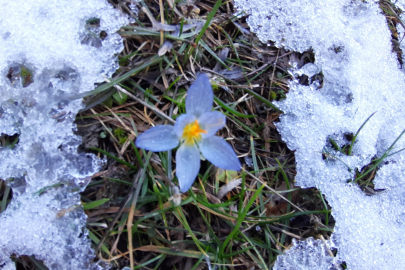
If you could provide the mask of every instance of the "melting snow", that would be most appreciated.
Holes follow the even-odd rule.
[[[297,241],[293,238],[293,247],[286,251],[285,255],[278,256],[277,260],[274,267],[275,269],[296,270],[337,270],[339,266],[335,266],[337,262],[330,254],[330,250],[328,245],[328,241],[323,242],[322,240],[315,240],[311,237],[304,241]],[[308,254],[312,254],[309,257]]]
[[[312,49],[316,59],[314,66],[298,67],[291,74],[313,74],[320,71],[324,75],[323,86],[316,81],[308,86],[299,85],[296,79],[290,82],[290,91],[285,100],[277,104],[285,113],[277,127],[289,148],[295,151],[297,170],[296,183],[302,187],[318,187],[326,197],[333,210],[336,225],[330,244],[338,249],[336,260],[346,262],[349,269],[401,269],[405,262],[405,151],[388,157],[378,171],[374,180],[375,188],[387,190],[374,196],[366,196],[356,184],[347,183],[347,179],[353,179],[353,171],[369,163],[374,156],[380,157],[389,147],[405,128],[405,112],[402,107],[405,102],[405,79],[395,55],[391,52],[391,36],[385,19],[376,1],[324,0],[315,1],[311,0],[235,0],[236,5],[250,14],[248,21],[251,28],[263,42],[274,41],[277,46],[300,52]],[[332,137],[340,145],[347,144],[344,133],[355,133],[368,117],[376,112],[360,133],[354,145],[352,156],[347,156],[333,150],[328,138]],[[277,259],[276,269],[315,269],[310,267],[294,268],[300,264],[300,256],[291,257],[288,253]],[[314,256],[320,259],[325,255],[304,244],[299,244],[301,256]],[[405,147],[405,138],[401,138],[396,144],[392,153]],[[326,150],[339,159],[324,159],[321,153]],[[296,243],[294,250],[299,249]]]
[[[94,83],[103,81],[103,76],[109,76],[117,69],[116,56],[123,48],[121,39],[115,32],[128,20],[104,1],[100,0],[73,1],[63,0],[56,1],[44,0],[28,1],[24,0],[3,1],[0,22],[0,133],[11,135],[19,134],[19,141],[14,149],[4,145],[0,146],[0,158],[1,162],[0,179],[7,179],[13,190],[13,199],[5,211],[0,216],[0,269],[16,269],[9,256],[34,255],[36,259],[42,260],[51,269],[99,269],[108,267],[101,264],[93,264],[94,252],[91,248],[85,227],[86,217],[80,205],[80,193],[86,186],[90,176],[99,170],[101,163],[95,156],[77,152],[82,139],[74,134],[75,126],[73,122],[79,109],[83,108],[82,101],[72,97],[93,89]]]

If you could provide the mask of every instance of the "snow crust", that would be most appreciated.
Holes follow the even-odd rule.
[[[9,146],[1,145],[0,150],[1,169],[0,176],[12,187],[13,197],[5,212],[0,214],[0,269],[16,269],[9,256],[33,255],[51,269],[106,269],[107,265],[91,263],[95,256],[90,244],[85,226],[87,217],[80,206],[80,193],[90,181],[90,176],[99,170],[102,162],[93,155],[79,152],[78,147],[81,143],[81,138],[74,134],[75,126],[73,122],[79,109],[83,107],[81,99],[74,98],[79,94],[94,89],[94,84],[103,81],[103,76],[110,76],[117,69],[116,56],[123,49],[122,40],[115,32],[123,25],[127,23],[127,19],[104,0],[57,1],[47,0],[27,1],[23,0],[3,1],[0,22],[0,133],[10,135],[19,134],[19,142],[13,149]]]
[[[296,184],[304,188],[316,187],[322,191],[333,209],[332,213],[336,221],[331,245],[339,250],[335,260],[347,262],[348,269],[402,269],[405,261],[405,153],[401,152],[386,158],[380,167],[374,180],[376,189],[386,190],[373,196],[368,196],[355,184],[347,183],[347,179],[353,179],[355,168],[360,170],[376,156],[380,158],[405,128],[405,113],[403,109],[405,102],[405,79],[395,55],[391,51],[391,36],[386,21],[379,8],[378,2],[370,1],[330,0],[235,0],[238,9],[249,12],[248,22],[251,28],[263,42],[273,41],[277,46],[299,52],[313,50],[316,60],[314,66],[302,67],[296,66],[290,73],[311,75],[320,71],[324,77],[322,86],[315,80],[308,86],[300,85],[297,80],[291,81],[287,98],[276,105],[285,112],[277,127],[289,148],[295,151],[297,167]],[[341,146],[348,143],[344,133],[355,133],[373,112],[377,112],[364,127],[358,136],[351,157],[334,150],[328,138],[332,138]],[[299,256],[287,261],[280,255],[274,269],[314,269],[309,266],[298,268],[300,261]],[[324,258],[320,252],[300,244],[301,256]],[[400,138],[391,154],[405,147],[405,138]],[[329,152],[329,158],[323,159],[322,152]]]
[[[334,270],[339,268],[333,267],[335,260],[329,254],[330,250],[328,251],[329,247],[327,241],[315,240],[311,237],[304,241],[297,241],[293,238],[293,246],[282,255],[278,256],[278,258],[274,266],[274,269],[297,270],[319,270],[323,269]]]

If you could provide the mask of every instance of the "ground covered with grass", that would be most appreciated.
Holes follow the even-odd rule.
[[[299,53],[288,51],[260,42],[245,23],[246,15],[235,10],[232,2],[212,1],[140,1],[137,9],[125,1],[111,1],[115,7],[132,16],[135,21],[119,31],[124,40],[125,49],[119,56],[120,70],[84,98],[86,107],[77,117],[78,134],[83,137],[83,151],[91,152],[106,160],[104,170],[96,174],[82,195],[82,202],[88,216],[88,230],[98,257],[111,263],[114,270],[127,266],[131,269],[271,269],[277,257],[292,245],[292,239],[303,240],[310,237],[327,241],[333,231],[334,223],[330,208],[321,192],[314,188],[304,190],[294,186],[295,166],[294,154],[284,144],[274,124],[282,113],[273,102],[287,98],[290,63],[296,62],[299,66],[315,61],[312,52]],[[171,187],[176,184],[174,151],[154,153],[139,149],[133,144],[139,134],[156,125],[173,124],[177,116],[185,112],[185,99],[188,89],[200,72],[210,77],[215,96],[214,108],[227,116],[227,125],[217,134],[230,142],[244,167],[240,172],[220,170],[204,160],[198,177],[190,190],[179,197],[172,197]],[[392,27],[394,41],[399,39],[394,26],[399,23],[396,10],[386,1],[381,1],[381,7]],[[11,198],[10,189],[0,180],[1,212]],[[40,267],[40,263],[29,257],[19,257],[21,270]],[[361,185],[372,189],[373,171],[369,171]],[[308,77],[304,75],[299,78],[301,84],[308,84]],[[96,19],[88,24],[98,27]],[[1,140],[13,141],[3,136]],[[322,84],[322,75],[317,78]],[[336,254],[336,250],[331,250],[331,255]],[[330,158],[325,152],[325,159]]]
[[[201,1],[197,3],[186,2],[171,6],[168,2],[144,1],[135,24],[124,27],[120,33],[124,37],[125,49],[120,56],[120,69],[108,83],[95,89],[99,94],[86,99],[89,108],[76,117],[80,134],[85,136],[83,147],[107,159],[105,170],[94,176],[93,181],[82,195],[83,202],[87,207],[89,229],[99,257],[109,261],[117,268],[128,266],[147,269],[208,269],[209,265],[223,269],[270,269],[277,256],[290,246],[292,239],[302,240],[309,237],[327,239],[334,228],[329,206],[317,189],[302,190],[294,186],[295,164],[294,155],[283,143],[274,125],[281,113],[273,104],[274,100],[284,99],[288,89],[290,62],[295,61],[302,65],[314,60],[310,52],[301,54],[262,44],[249,30],[243,14],[235,15],[232,3]],[[214,108],[227,115],[227,126],[219,132],[233,147],[245,169],[239,172],[225,171],[214,167],[207,161],[203,161],[199,176],[190,190],[181,196],[181,206],[175,206],[170,189],[171,181],[176,185],[174,152],[149,153],[135,147],[134,141],[137,135],[155,125],[172,124],[178,115],[184,112],[187,89],[201,71],[210,77],[215,96]],[[116,7],[127,13],[131,10],[123,3],[116,2]],[[304,76],[300,79],[305,84],[308,78]]]

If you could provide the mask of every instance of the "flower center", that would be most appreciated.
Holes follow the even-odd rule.
[[[190,145],[194,144],[194,141],[200,141],[201,139],[201,133],[206,133],[208,132],[204,130],[200,128],[200,127],[197,120],[195,120],[195,121],[185,126],[182,137],[185,141],[186,145]]]

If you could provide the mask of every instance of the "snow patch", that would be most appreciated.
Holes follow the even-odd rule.
[[[0,150],[0,158],[1,162],[0,179],[7,179],[13,190],[13,199],[0,217],[0,269],[16,269],[9,256],[34,255],[51,269],[105,269],[106,265],[91,263],[95,256],[90,244],[85,226],[87,218],[80,205],[80,193],[90,181],[90,176],[98,171],[102,162],[93,155],[77,152],[82,139],[74,134],[75,127],[73,123],[77,113],[83,106],[82,101],[74,97],[93,89],[95,83],[102,82],[104,76],[110,76],[118,68],[116,56],[123,48],[121,38],[115,32],[123,25],[127,23],[127,19],[105,1],[101,0],[72,1],[64,0],[55,1],[45,0],[28,1],[22,0],[2,2],[2,15],[0,20],[0,133],[10,135],[19,134],[19,142],[13,149],[9,146],[1,145]]]
[[[248,24],[263,42],[273,41],[278,46],[291,50],[302,52],[311,49],[315,55],[315,64],[297,72],[302,74],[318,72],[317,67],[324,76],[322,88],[316,80],[308,86],[300,85],[297,80],[292,80],[286,100],[278,102],[277,106],[285,112],[277,128],[290,149],[295,151],[297,167],[296,184],[304,188],[315,187],[322,191],[333,209],[332,213],[336,221],[335,230],[331,238],[331,245],[338,249],[337,260],[346,262],[349,269],[399,269],[405,261],[405,153],[401,152],[386,158],[380,167],[374,180],[376,188],[386,190],[374,196],[365,195],[357,185],[346,181],[354,178],[354,171],[368,164],[374,156],[381,157],[405,128],[405,113],[403,109],[405,84],[404,75],[398,67],[396,55],[391,52],[391,35],[377,2],[366,3],[362,1],[336,0],[309,1],[283,0],[264,1],[260,0],[235,0],[236,7],[249,13]],[[330,136],[340,145],[346,144],[345,133],[355,133],[373,112],[377,112],[364,127],[358,136],[351,156],[333,150],[329,141]],[[392,153],[405,147],[405,138],[401,138],[396,144]],[[320,257],[321,255],[307,248],[303,255]],[[326,149],[335,159],[323,159],[322,154]],[[292,75],[298,70],[291,70]],[[309,267],[301,269],[313,269]]]

